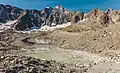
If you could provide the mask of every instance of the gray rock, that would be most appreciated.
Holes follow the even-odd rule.
[[[20,56],[4,56],[4,59],[0,60],[1,65],[3,61],[4,63],[3,67],[4,65],[4,70],[2,70],[6,73],[22,73],[20,72],[25,73],[25,72],[30,73],[46,73],[44,72],[50,73],[48,72],[57,73],[62,73],[60,72],[65,73],[67,72],[68,73],[70,72],[71,73],[77,71],[74,69],[74,71],[71,69],[71,70],[68,68],[67,67],[65,64],[60,63],[53,60],[47,61],[49,60],[43,60],[30,57]],[[23,61],[19,62],[18,62],[15,60],[19,60],[18,59]],[[14,61],[15,62],[12,62],[10,61]],[[12,59],[12,60],[9,59],[13,58]]]

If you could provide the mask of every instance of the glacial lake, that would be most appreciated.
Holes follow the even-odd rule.
[[[89,63],[90,62],[86,57],[82,56],[74,56],[77,54],[75,53],[71,50],[67,50],[56,47],[55,47],[48,45],[34,45],[36,46],[32,46],[30,49],[29,53],[26,55],[30,55],[28,56],[39,58],[45,60],[55,60],[59,62],[69,63],[73,63],[72,64],[77,62],[78,64],[78,62],[82,64],[83,63]]]

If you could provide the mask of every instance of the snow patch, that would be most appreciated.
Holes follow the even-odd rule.
[[[45,7],[49,9],[51,7]]]
[[[69,10],[68,12],[67,10],[63,13],[68,14],[69,14]]]
[[[57,25],[52,27],[48,26],[47,25],[40,28],[40,31],[52,31],[58,28],[61,28],[66,27],[72,24],[70,23],[72,22],[69,22],[65,24]],[[54,23],[53,22],[53,24],[54,24]]]
[[[3,25],[8,26],[9,26],[17,22],[19,20],[15,20],[13,21],[9,21],[5,24]]]
[[[57,24],[53,23],[50,25],[54,26]]]
[[[59,28],[63,28],[71,25],[71,22],[69,22],[67,23],[54,26],[51,27],[47,25],[43,26],[42,27],[38,29],[33,29],[37,27],[33,27],[32,31],[31,29],[29,29],[26,31],[18,31],[20,32],[27,33],[36,32],[37,33],[39,31],[52,31]],[[82,19],[84,20],[78,22],[78,23],[86,21],[86,19]],[[55,25],[55,23],[52,23],[52,25]]]
[[[60,7],[58,6],[54,7],[57,9]]]
[[[36,32],[37,33],[39,31],[52,31],[58,28],[61,28],[66,27],[72,24],[70,23],[72,22],[69,22],[65,24],[57,25],[52,27],[45,25],[47,26],[42,26],[41,28],[37,29],[32,29],[34,30],[29,29],[25,29],[28,31],[23,30],[25,31],[16,31],[18,32],[27,33]],[[54,24],[54,23],[53,22],[53,24]]]
[[[85,19],[82,20],[77,23],[78,24],[87,20]]]
[[[86,21],[86,19],[84,19],[80,22],[82,22]]]
[[[12,24],[16,23],[18,21],[16,20],[12,21],[9,21],[6,23],[5,24],[1,23],[0,28],[0,32],[7,29],[10,29]]]

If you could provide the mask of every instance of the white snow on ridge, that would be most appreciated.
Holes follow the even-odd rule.
[[[13,21],[9,21],[5,24],[3,25],[7,26],[11,26],[10,25],[15,23],[19,20],[15,20]]]
[[[37,27],[33,24],[35,26],[30,29],[28,28],[23,31],[17,31],[19,32],[28,33],[40,31],[52,31],[58,28],[63,28],[68,26],[71,25],[71,22],[67,22],[69,23],[66,23],[58,25],[55,26],[55,23],[52,23],[53,26],[52,27],[45,25],[47,26],[42,26],[41,28]],[[1,24],[0,27],[0,32],[1,32],[7,29],[10,29],[12,24],[16,23],[18,20],[13,20],[15,21],[8,21],[8,22],[4,24],[0,23]],[[87,21],[85,20],[87,19],[83,19],[83,20],[78,22],[77,24],[79,24],[81,22]]]
[[[0,32],[2,32],[4,30],[12,28],[10,26],[18,21],[16,20],[13,21],[9,21],[6,23],[5,24],[1,23],[0,28]]]
[[[31,30],[29,28],[29,31],[21,31],[19,32],[27,33],[31,33],[33,30],[33,32],[42,31],[52,31],[58,28],[63,28],[71,25],[71,22],[69,22],[67,23],[54,26],[51,27],[46,25],[47,26],[43,26],[39,29],[35,29]],[[82,22],[86,21],[86,19],[82,19],[84,20],[80,21],[77,23],[75,24],[80,24],[78,23]],[[52,23],[52,25],[55,25],[55,23]]]
[[[58,6],[54,7],[57,9],[60,7]]]
[[[81,23],[82,22],[86,21],[86,19],[82,19],[84,20],[78,22],[77,24]]]
[[[72,24],[70,23],[72,22],[69,22],[65,24],[57,25],[52,27],[48,26],[47,25],[42,27],[38,29],[32,29],[34,30],[27,29],[27,31],[19,31],[17,32],[28,33],[41,31],[52,31],[58,28],[61,28],[66,27]],[[54,24],[53,22],[52,24]],[[29,31],[28,32],[28,30],[29,30]]]
[[[57,24],[53,23],[50,25],[54,26]]]
[[[46,26],[41,27],[40,30],[41,31],[52,31],[58,28],[61,28],[66,27],[72,24],[70,23],[72,22],[69,22],[65,24],[57,25],[52,27]]]
[[[41,27],[40,30],[41,31],[52,31],[58,28],[63,28],[68,26],[71,25],[71,22],[69,22],[64,24],[53,26],[54,27],[45,26]],[[87,21],[85,20],[87,19],[83,19],[83,20],[78,22],[77,24],[79,24],[81,22]],[[55,25],[53,22],[52,25]]]
[[[51,7],[45,7],[49,9]]]

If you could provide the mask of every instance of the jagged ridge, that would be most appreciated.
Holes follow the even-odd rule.
[[[25,30],[40,29],[41,27],[46,25],[52,27],[50,26],[54,26],[67,23],[67,22],[71,22],[73,24],[77,23],[82,20],[84,19],[87,20],[96,20],[102,24],[102,25],[117,22],[120,20],[119,15],[120,11],[114,10],[110,9],[105,12],[104,12],[97,8],[91,11],[87,14],[85,14],[82,12],[77,12],[71,11],[67,9],[60,5],[57,6],[53,8],[51,7],[47,7],[41,10],[26,10],[19,8],[13,6],[0,4],[0,22],[1,24],[5,23],[4,24],[10,21],[17,20],[14,23],[10,24],[10,28],[18,30]]]
[[[12,28],[19,30],[24,30],[37,29],[35,28],[39,29],[42,26],[48,25],[49,26],[54,26],[60,24],[66,23],[71,21],[71,19],[74,14],[74,13],[66,9],[60,5],[56,6],[55,8],[49,7],[45,8],[41,10],[26,10],[15,7],[8,5],[2,5],[1,3],[0,8],[0,20],[1,18],[0,22],[3,23],[7,23],[9,21],[14,20],[18,20],[13,24],[11,25],[11,29]],[[80,18],[79,19],[80,21]]]

